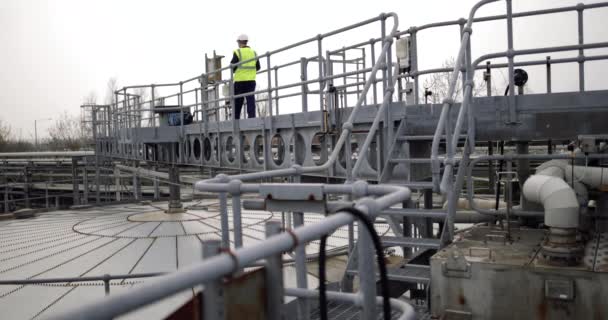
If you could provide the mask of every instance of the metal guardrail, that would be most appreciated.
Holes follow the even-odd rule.
[[[67,283],[91,282],[102,281],[104,284],[104,290],[106,295],[110,295],[111,280],[128,279],[135,279],[155,277],[167,274],[165,273],[142,273],[138,274],[114,275],[107,274],[100,276],[73,277],[57,278],[24,279],[16,280],[0,280],[0,286],[5,285],[35,285],[57,283]]]
[[[323,58],[321,42],[323,38],[363,25],[378,21],[382,21],[382,49],[372,68],[362,68],[361,73],[370,75],[365,82],[350,116],[344,124],[336,145],[327,161],[321,165],[308,167],[294,166],[284,169],[227,176],[219,175],[214,178],[196,183],[196,190],[218,193],[222,220],[222,243],[227,246],[230,239],[227,209],[228,193],[232,196],[235,249],[231,254],[223,254],[141,286],[127,293],[114,295],[103,301],[89,304],[65,313],[61,317],[79,318],[114,317],[187,288],[209,282],[259,259],[274,257],[284,251],[296,250],[296,266],[298,289],[286,291],[293,293],[300,292],[302,296],[311,294],[298,291],[306,289],[306,267],[302,259],[303,245],[354,221],[347,213],[335,213],[318,223],[304,226],[300,224],[293,230],[275,235],[255,245],[242,247],[240,214],[242,193],[251,193],[279,201],[294,202],[312,195],[342,194],[358,199],[354,204],[357,208],[374,216],[393,205],[409,199],[410,191],[406,188],[382,185],[372,185],[359,181],[342,185],[316,185],[298,184],[300,175],[326,170],[334,164],[352,131],[354,118],[366,99],[368,91],[379,82],[383,82],[385,94],[368,135],[361,155],[350,172],[355,180],[365,154],[392,97],[396,73],[391,72],[393,64],[390,50],[393,39],[401,34],[409,33],[413,38],[413,50],[416,51],[415,40],[416,33],[422,30],[450,25],[460,25],[462,30],[461,43],[454,68],[417,70],[417,58],[414,53],[410,76],[415,78],[415,99],[418,103],[418,75],[450,71],[448,97],[444,100],[437,128],[433,137],[431,159],[434,189],[446,195],[448,200],[447,230],[445,234],[449,237],[454,234],[455,205],[464,180],[464,173],[475,145],[474,116],[472,109],[472,89],[475,70],[483,68],[478,65],[489,58],[507,57],[509,63],[493,65],[492,68],[505,67],[509,69],[510,96],[513,97],[514,56],[519,55],[565,51],[579,51],[579,57],[575,60],[568,58],[556,61],[560,63],[579,62],[579,90],[584,90],[584,62],[601,59],[607,56],[584,57],[585,49],[608,47],[608,43],[584,44],[582,38],[582,11],[588,9],[606,7],[608,3],[575,6],[516,14],[512,12],[511,0],[506,0],[506,15],[474,18],[478,8],[498,0],[486,0],[478,3],[470,10],[469,19],[425,25],[401,33],[397,32],[398,20],[395,14],[384,15],[261,55],[259,59],[266,58],[267,68],[261,72],[268,74],[268,87],[255,93],[268,93],[269,115],[273,116],[273,97],[279,90],[302,86],[302,110],[307,111],[308,84],[319,83],[320,109],[324,106],[322,90],[329,80],[356,74],[351,72],[331,76],[323,66],[322,61],[331,61],[329,52]],[[578,11],[579,45],[522,50],[513,49],[513,18],[570,11]],[[278,68],[270,68],[270,57],[274,54],[316,41],[318,45],[319,78],[312,80],[306,80],[293,84],[272,87],[272,71]],[[481,56],[473,62],[471,55],[471,35],[473,22],[507,19],[508,51]],[[180,113],[183,119],[184,106],[195,107],[195,114],[214,108],[212,104],[229,101],[234,105],[233,87],[228,98],[203,101],[203,93],[207,88],[184,90],[184,84],[201,79],[205,83],[208,73],[182,82],[161,86],[179,86],[179,93],[165,98],[177,97]],[[109,132],[128,127],[123,125],[133,120],[129,118],[133,112],[142,112],[141,104],[126,89],[149,87],[153,93],[156,85],[126,87],[115,94],[126,97],[114,105],[107,123]],[[376,292],[373,266],[361,258],[359,265],[361,288],[359,295],[363,316],[370,317],[375,315]],[[450,128],[449,111],[453,105],[459,73],[464,80],[463,100],[454,128]],[[455,181],[453,171],[456,164],[455,151],[463,129],[467,130],[465,152],[459,163]],[[293,183],[280,185],[244,183],[248,181],[293,175]],[[360,232],[358,249],[360,257],[370,257],[372,253],[369,244],[370,240],[365,232]],[[439,142],[445,135],[447,154],[443,159],[439,155]],[[392,31],[386,35],[385,19],[392,16],[395,21]],[[196,104],[183,104],[184,94],[196,94]],[[512,102],[509,111],[509,121],[516,121],[516,109]],[[522,65],[534,65],[543,63],[538,61],[518,62]],[[156,99],[154,93],[148,111],[153,110]],[[382,80],[377,81],[375,74],[383,70]],[[232,65],[213,72],[228,71],[236,65]],[[442,176],[440,168],[440,159],[445,165]],[[238,124],[233,121],[234,131],[238,131]],[[137,126],[141,125],[141,119],[136,117]],[[300,62],[304,66],[311,58]],[[137,109],[130,106],[137,101]],[[295,217],[300,218],[300,213],[294,212]],[[380,196],[374,200],[367,196]],[[118,110],[118,104],[122,104],[122,110]],[[351,160],[347,157],[348,169]],[[184,130],[183,120],[180,130]],[[345,299],[346,295],[336,295]],[[296,62],[286,64],[294,66]]]
[[[450,235],[454,235],[454,218],[456,210],[456,203],[461,190],[469,154],[474,153],[475,143],[475,117],[471,110],[473,82],[475,72],[481,63],[492,58],[506,57],[508,61],[507,65],[509,72],[509,86],[508,123],[517,124],[517,113],[514,98],[514,56],[567,51],[578,51],[579,55],[576,61],[579,65],[579,91],[584,91],[584,62],[587,60],[584,55],[584,49],[608,48],[608,42],[584,44],[583,31],[583,10],[588,9],[608,7],[608,3],[602,3],[590,5],[580,4],[576,6],[535,11],[525,16],[573,11],[578,11],[578,45],[560,46],[520,50],[515,50],[513,44],[513,23],[512,0],[505,0],[506,4],[507,35],[508,45],[507,51],[483,55],[472,62],[470,36],[472,32],[472,24],[475,20],[475,13],[480,7],[498,0],[484,0],[473,6],[466,24],[462,30],[462,40],[457,59],[450,78],[447,97],[444,99],[441,113],[433,139],[431,152],[432,166],[432,176],[435,191],[445,194],[448,200],[448,212],[447,219],[448,231]],[[450,122],[448,115],[450,109],[454,102],[454,95],[460,71],[462,73],[464,88],[463,100],[453,131],[449,128]],[[467,139],[464,151],[465,155],[457,174],[455,184],[453,170],[456,163],[454,156],[466,118]],[[440,180],[439,143],[445,132],[447,154],[444,161],[445,167]],[[550,88],[550,80],[548,76],[548,88]],[[604,56],[597,56],[590,59],[599,58]],[[471,176],[467,180],[471,184]]]
[[[266,240],[246,247],[236,246],[231,252],[218,255],[170,274],[165,275],[126,292],[119,292],[100,301],[84,304],[61,314],[54,315],[49,319],[105,319],[115,317],[183,290],[199,285],[208,283],[220,277],[241,269],[261,259],[272,257],[302,247],[306,244],[353,222],[354,218],[349,214],[339,211],[314,224],[300,225],[291,231],[268,235]],[[245,184],[235,179],[227,183],[210,183],[200,182],[196,184],[197,191],[220,192],[220,206],[222,222],[222,240],[225,244],[229,234],[226,197],[221,195],[230,192],[233,197],[233,205],[238,204],[233,210],[233,221],[235,225],[235,244],[240,234],[240,195],[244,193],[266,194],[269,198],[287,201],[304,197],[305,200],[312,194],[323,196],[330,194],[347,194],[363,198],[355,202],[355,208],[373,216],[394,204],[407,200],[411,194],[410,190],[402,187],[369,185],[362,181],[349,185],[300,184],[287,186],[279,185],[275,188],[267,184]],[[368,318],[376,313],[375,275],[372,264],[362,261],[360,265],[361,279],[359,296],[364,317]],[[359,248],[362,258],[374,255],[370,252],[368,235],[363,230],[359,232]],[[306,274],[306,265],[303,260],[296,258],[296,272],[298,278]],[[412,309],[405,309],[406,319],[413,319],[414,314]],[[342,296],[346,299],[352,299],[352,294],[333,293],[332,296]],[[299,289],[306,289],[306,283],[297,282]],[[303,250],[296,250],[298,257]],[[367,197],[375,195],[379,197],[375,199]]]

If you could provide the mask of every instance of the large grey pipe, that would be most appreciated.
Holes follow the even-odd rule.
[[[564,171],[557,166],[551,166],[529,177],[524,184],[523,189],[524,198],[532,202],[542,204],[544,208],[545,216],[545,225],[558,228],[577,228],[579,224],[579,202],[573,188],[563,180]]]

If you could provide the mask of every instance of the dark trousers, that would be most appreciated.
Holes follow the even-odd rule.
[[[240,119],[241,112],[245,97],[246,98],[247,104],[247,112],[248,118],[256,118],[256,113],[255,96],[252,94],[244,97],[239,97],[235,98],[235,119]],[[246,93],[255,91],[256,83],[255,81],[239,81],[234,83],[234,87],[235,95],[238,95]]]

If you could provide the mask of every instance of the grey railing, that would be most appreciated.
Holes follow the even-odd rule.
[[[469,155],[474,152],[475,142],[474,114],[471,110],[473,99],[472,94],[474,74],[482,62],[495,58],[505,57],[509,60],[506,65],[509,71],[508,82],[509,86],[508,123],[513,124],[517,123],[517,114],[514,96],[515,89],[513,76],[515,64],[514,56],[567,51],[578,51],[579,55],[575,62],[579,63],[579,90],[584,92],[584,62],[604,58],[604,55],[585,58],[584,49],[608,48],[608,42],[584,44],[583,35],[583,10],[588,9],[607,7],[608,3],[603,3],[588,5],[580,4],[576,6],[535,11],[517,16],[528,16],[573,11],[578,11],[578,45],[560,46],[522,50],[514,50],[513,45],[513,32],[512,21],[515,16],[512,11],[512,0],[506,0],[506,16],[487,17],[483,21],[502,19],[507,19],[507,31],[508,47],[507,51],[483,55],[472,62],[470,49],[471,45],[470,37],[472,32],[472,24],[475,20],[475,13],[480,7],[498,0],[486,0],[478,3],[472,8],[465,26],[462,30],[462,40],[454,68],[450,77],[447,96],[444,100],[437,127],[433,138],[431,155],[432,163],[432,177],[435,190],[447,196],[448,202],[448,232],[453,235],[456,204],[462,185]],[[463,99],[453,131],[450,127],[449,111],[454,104],[454,96],[459,75],[460,71],[464,80],[464,90]],[[454,185],[454,177],[453,170],[456,163],[454,156],[466,120],[467,139],[464,152],[465,156],[460,162],[459,171]],[[440,180],[440,173],[439,144],[445,131],[446,153],[443,175]],[[526,63],[528,65],[540,64],[540,61]],[[560,62],[571,62],[571,58]],[[548,76],[548,89],[550,80]]]
[[[115,293],[100,301],[87,303],[60,314],[51,316],[50,319],[106,319],[115,317],[189,288],[210,283],[216,279],[242,269],[260,260],[280,256],[283,252],[296,250],[296,272],[298,278],[306,274],[306,265],[301,255],[306,244],[353,222],[353,216],[339,210],[316,223],[307,225],[299,225],[287,232],[269,233],[268,229],[274,222],[267,224],[267,239],[258,243],[244,247],[237,246],[228,253],[223,253],[140,285],[126,292]],[[199,191],[229,193],[233,196],[233,206],[233,218],[237,230],[239,216],[235,208],[240,207],[240,194],[252,193],[278,201],[297,201],[297,199],[308,199],[312,193],[324,198],[330,194],[347,194],[361,199],[354,202],[355,208],[371,216],[375,216],[385,209],[393,205],[408,200],[411,194],[410,190],[402,187],[369,185],[362,181],[349,185],[300,184],[288,185],[246,184],[234,179],[227,183],[212,183],[200,182],[195,185]],[[376,281],[373,265],[367,262],[374,254],[364,245],[359,245],[360,254],[361,290],[357,295],[336,292],[329,294],[329,298],[352,302],[361,307],[364,318],[375,317],[377,300],[375,292]],[[286,289],[286,294],[304,298],[316,294],[306,289],[306,283],[302,284],[299,280],[297,290]],[[393,301],[393,305],[401,309],[402,319],[413,319],[415,315],[413,309],[406,304]],[[226,207],[226,198],[220,196],[220,203],[222,214],[222,234],[228,234]],[[274,283],[281,283],[282,272],[267,274]],[[359,228],[359,241],[366,239],[366,230]],[[284,290],[280,286],[270,290]],[[268,314],[272,319],[277,314]],[[276,292],[268,294],[275,296]]]

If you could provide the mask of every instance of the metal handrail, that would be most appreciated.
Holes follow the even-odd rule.
[[[444,99],[442,108],[432,142],[431,151],[432,166],[431,167],[433,184],[435,192],[440,192],[440,182],[439,178],[440,172],[440,165],[438,155],[440,141],[445,130],[446,138],[448,148],[448,159],[453,152],[451,143],[449,143],[451,131],[445,129],[448,121],[447,117],[451,106],[453,104],[457,81],[459,76],[459,73],[464,61],[466,51],[470,41],[471,29],[475,15],[478,9],[487,4],[498,1],[499,0],[483,0],[474,5],[469,14],[469,18],[465,28],[463,28],[461,43],[452,73],[449,81],[447,97]]]
[[[59,314],[53,315],[48,319],[109,319],[134,310],[138,308],[184,290],[203,284],[243,268],[254,262],[264,258],[292,250],[297,246],[317,239],[353,222],[353,216],[344,212],[338,212],[323,219],[319,222],[298,227],[288,232],[283,232],[272,236],[261,242],[245,247],[237,248],[229,253],[223,253],[166,275],[158,277],[156,281],[147,282],[126,292],[119,292],[109,296],[102,300],[83,304]],[[394,204],[407,200],[411,196],[411,192],[408,188],[393,186],[374,186],[363,183],[356,186],[338,186],[326,185],[331,189],[341,190],[351,188],[351,192],[363,188],[374,194],[384,194],[378,198],[374,199],[366,198],[355,202],[355,208],[372,215],[376,214]],[[204,191],[225,192],[236,188],[231,184],[209,184],[203,185],[197,184],[197,190]],[[255,185],[239,184],[235,192],[251,192],[256,189]],[[366,307],[373,307],[368,305],[369,300],[363,299],[362,304]],[[376,298],[372,297],[372,305],[376,304]],[[371,276],[375,279],[375,275],[371,272]]]
[[[382,119],[387,111],[386,110],[391,96],[392,96],[398,77],[394,77],[393,81],[387,89],[381,105],[378,110],[364,142],[358,157],[352,169],[352,175],[354,179],[356,179],[363,161],[367,156],[368,150],[371,143],[374,138],[379,126],[379,124]],[[398,65],[396,65],[394,71],[395,76],[398,72]]]

